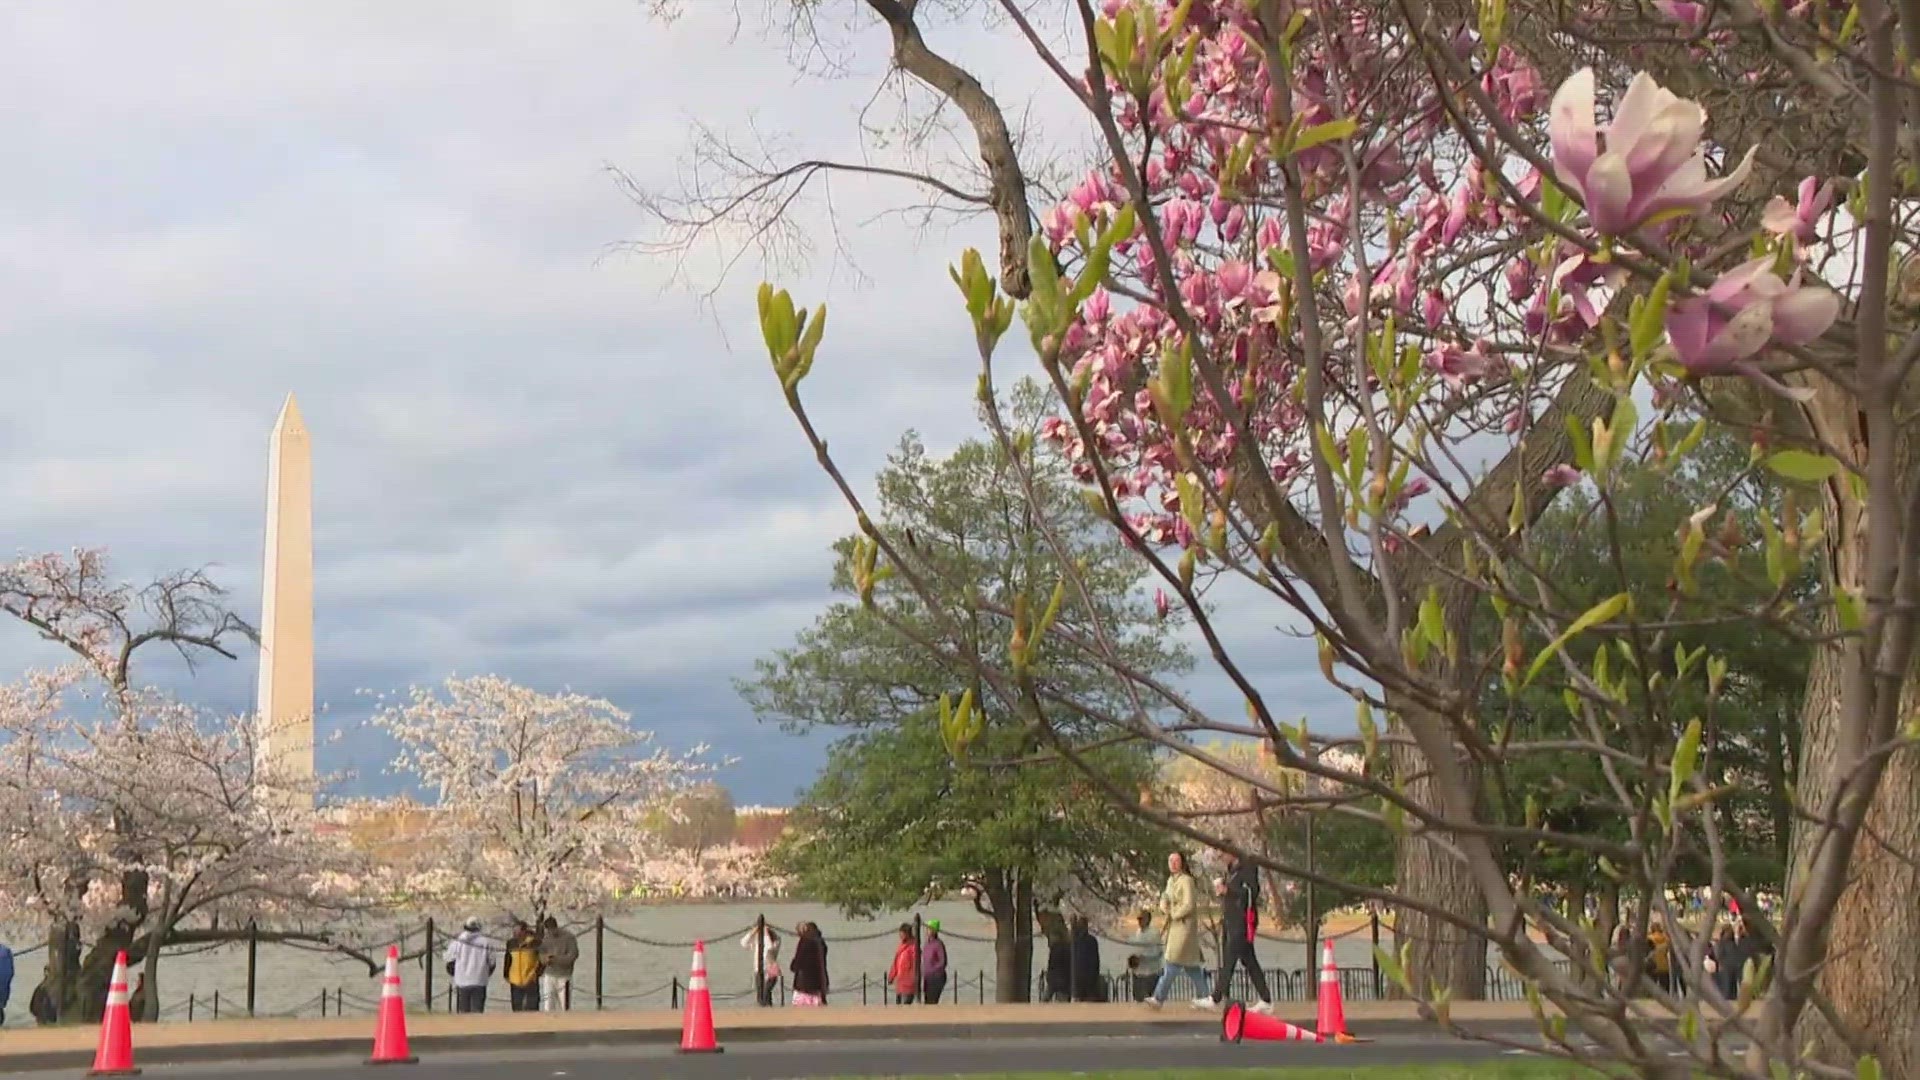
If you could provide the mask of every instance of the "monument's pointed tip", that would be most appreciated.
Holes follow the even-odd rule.
[[[304,421],[295,396],[291,391],[286,397],[275,426],[275,433],[297,431],[305,431]]]

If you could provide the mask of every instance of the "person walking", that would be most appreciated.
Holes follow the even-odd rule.
[[[747,931],[740,943],[753,957],[756,1000],[761,1007],[772,1006],[774,989],[780,977],[779,959],[782,940],[774,927],[762,923]]]
[[[541,971],[539,981],[540,1007],[543,1012],[557,1012],[570,1008],[570,983],[579,955],[579,945],[576,935],[561,926],[555,917],[549,915],[543,922],[539,952]]]
[[[5,1018],[5,1009],[8,1003],[15,974],[15,961],[13,951],[6,945],[0,942],[0,1026],[4,1026]]]
[[[507,956],[505,977],[509,987],[511,1011],[537,1011],[539,1006],[540,938],[526,922],[517,920],[506,947]]]
[[[1708,953],[1708,969],[1720,994],[1729,1002],[1737,1001],[1743,976],[1743,969],[1752,955],[1751,944],[1747,936],[1744,920],[1735,917],[1721,928]]]
[[[894,991],[896,1005],[911,1005],[916,1001],[919,987],[919,953],[912,924],[902,923],[899,928],[900,940],[887,975]]]
[[[790,967],[793,984],[792,1003],[796,1006],[812,1007],[826,1005],[831,983],[827,963],[828,948],[817,925],[809,921],[801,923],[797,929],[798,938]]]
[[[1041,1002],[1070,1001],[1072,981],[1072,948],[1071,935],[1065,919],[1060,912],[1053,910],[1036,911],[1036,921],[1047,944],[1047,958],[1041,997]]]
[[[941,923],[937,918],[926,921],[926,939],[923,944],[921,961],[923,1000],[930,1005],[939,1005],[948,977],[948,955],[944,940],[940,937]]]
[[[1221,899],[1223,930],[1221,963],[1218,979],[1223,990],[1230,993],[1236,965],[1244,965],[1258,1000],[1249,1011],[1271,1014],[1273,1006],[1267,980],[1255,952],[1260,886],[1258,868],[1228,852],[1228,873],[1216,890]]]
[[[488,984],[495,970],[494,947],[492,939],[482,932],[482,923],[478,917],[466,919],[462,932],[449,942],[444,953],[447,972],[455,990],[455,1013],[484,1013]]]
[[[1674,974],[1671,940],[1661,916],[1655,915],[1651,919],[1647,937],[1648,968],[1653,982],[1663,990],[1671,992],[1676,989]]]
[[[1133,951],[1128,960],[1128,967],[1131,977],[1132,1000],[1143,1002],[1149,999],[1161,975],[1163,950],[1161,935],[1152,928],[1153,912],[1143,909],[1137,916],[1137,931],[1128,943]]]
[[[1201,946],[1200,913],[1201,901],[1185,855],[1177,851],[1168,856],[1169,875],[1161,897],[1161,914],[1165,921],[1163,967],[1159,981],[1146,1004],[1156,1010],[1165,1004],[1176,975],[1184,976],[1195,986],[1197,993],[1192,1005],[1199,1009],[1211,1009],[1217,1006],[1208,983]]]
[[[1084,914],[1077,914],[1070,920],[1072,985],[1072,999],[1077,1002],[1105,1002],[1108,998],[1101,971],[1098,941],[1091,932],[1089,920]]]

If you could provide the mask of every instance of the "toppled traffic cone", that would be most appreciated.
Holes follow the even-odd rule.
[[[89,1076],[133,1076],[142,1071],[133,1065],[133,1055],[126,952],[117,953],[108,991],[96,1055]]]
[[[368,1065],[415,1064],[419,1059],[410,1053],[399,969],[399,955],[397,946],[390,946],[380,996],[373,1050]]]
[[[1235,1001],[1229,1004],[1223,1016],[1222,1041],[1233,1043],[1245,1041],[1295,1041],[1323,1043],[1329,1040],[1316,1033],[1271,1016],[1251,1011],[1243,1003]]]
[[[688,993],[684,1016],[682,1040],[679,1049],[679,1053],[721,1053],[724,1049],[717,1044],[713,1020],[711,997],[707,981],[706,961],[703,942],[696,940],[688,985]]]
[[[1327,939],[1324,944],[1323,962],[1318,989],[1317,1032],[1321,1037],[1343,1044],[1365,1042],[1347,1032],[1339,974],[1335,963],[1332,939]]]

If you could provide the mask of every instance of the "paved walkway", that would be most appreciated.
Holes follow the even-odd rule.
[[[1033,1004],[888,1008],[760,1009],[723,1010],[716,1015],[721,1041],[815,1041],[932,1038],[1150,1035],[1207,1030],[1217,1023],[1217,1014],[1197,1012],[1182,1002],[1156,1013],[1136,1004]],[[682,1017],[671,1010],[461,1015],[409,1013],[409,1031],[416,1048],[474,1050],[678,1042]],[[136,1025],[134,1035],[137,1062],[170,1063],[361,1052],[371,1046],[373,1020],[365,1016],[320,1020],[234,1020]],[[98,1030],[89,1027],[19,1028],[0,1028],[0,1073],[87,1063],[94,1048]],[[1417,1017],[1414,1006],[1405,1002],[1353,1003],[1345,1008],[1350,1027],[1360,1034],[1403,1034],[1435,1030]],[[1461,1022],[1508,1026],[1530,1022],[1525,1003],[1456,1003],[1452,1014]],[[1279,1016],[1310,1027],[1315,1019],[1312,1004],[1280,1005]]]

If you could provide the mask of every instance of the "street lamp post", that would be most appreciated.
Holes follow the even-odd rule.
[[[1307,924],[1305,980],[1316,998],[1318,982],[1315,976],[1314,957],[1314,946],[1318,938],[1320,924],[1316,901],[1315,885],[1310,875],[1305,885]],[[1316,873],[1314,815],[1311,810],[1305,810],[1305,833],[1306,867],[1309,875]]]

